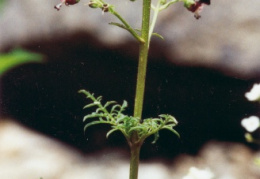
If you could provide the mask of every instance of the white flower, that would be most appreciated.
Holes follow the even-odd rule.
[[[214,177],[214,175],[209,168],[207,168],[203,170],[201,170],[195,167],[191,167],[189,170],[189,172],[185,177],[184,175],[183,179],[213,179]]]
[[[249,116],[251,117],[242,119],[241,124],[248,132],[253,132],[259,127],[260,123],[259,118],[256,116]]]
[[[245,93],[245,97],[250,101],[256,101],[260,99],[260,84],[254,84],[252,88],[249,92]]]

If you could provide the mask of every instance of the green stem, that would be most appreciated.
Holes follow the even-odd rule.
[[[130,167],[130,174],[129,179],[137,179],[138,177],[138,173],[139,161],[139,157],[140,153],[141,145],[135,145],[130,147],[131,149]]]
[[[138,119],[141,120],[142,116],[143,102],[144,98],[145,82],[146,75],[147,65],[149,46],[149,36],[150,18],[151,4],[151,0],[143,0],[143,9],[142,22],[141,37],[144,41],[144,43],[140,43],[139,46],[139,58],[138,67],[137,78],[136,93],[135,100],[134,113],[134,117],[140,118]],[[137,179],[138,177],[139,157],[141,146],[141,144],[136,144],[135,142],[139,140],[138,138],[138,134],[136,132],[132,134],[130,147],[131,149],[130,170],[130,172],[129,179]]]
[[[144,39],[139,36],[136,32],[123,18],[114,10],[110,10],[110,12],[114,15],[124,24],[126,29],[132,34],[134,38],[136,38],[139,42],[144,43]]]
[[[160,12],[161,0],[158,0],[157,4],[154,10],[153,18],[151,24],[149,32],[149,45],[150,43],[151,37],[154,30],[154,29],[157,19],[159,12]]]
[[[147,63],[149,47],[149,32],[150,20],[151,0],[143,0],[143,9],[142,22],[141,37],[144,41],[144,43],[140,43],[139,48],[139,58],[138,67],[137,78],[136,93],[135,100],[134,113],[134,117],[138,117],[141,121],[142,116],[143,104],[144,97],[145,83],[146,73],[147,67]]]

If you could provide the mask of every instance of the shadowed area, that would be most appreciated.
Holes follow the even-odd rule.
[[[27,126],[72,145],[85,152],[89,152],[102,149],[109,146],[118,146],[127,148],[124,138],[118,133],[114,134],[106,141],[105,134],[109,128],[104,125],[89,128],[84,138],[82,118],[92,110],[82,110],[83,106],[88,103],[84,96],[76,92],[81,89],[86,89],[96,94],[96,96],[103,95],[103,101],[115,100],[121,103],[126,99],[129,104],[127,114],[132,115],[137,64],[133,56],[126,56],[121,51],[116,49],[112,51],[103,48],[98,44],[87,43],[88,37],[80,34],[76,34],[56,41],[26,45],[26,48],[44,54],[48,61],[44,64],[33,64],[20,66],[6,74],[2,79],[2,96],[3,100],[2,113],[6,115],[11,116]],[[146,92],[143,117],[155,117],[163,113],[171,114],[177,118],[179,122],[177,129],[181,135],[181,140],[167,131],[161,131],[159,142],[155,145],[150,144],[152,138],[145,143],[141,154],[144,159],[156,156],[172,157],[180,153],[195,153],[207,141],[213,139],[225,141],[244,141],[244,132],[240,125],[240,120],[244,117],[257,112],[257,105],[246,101],[244,93],[250,89],[254,80],[247,80],[229,76],[225,76],[216,71],[203,68],[182,67],[166,63],[164,59],[151,58],[148,67]],[[129,51],[134,50],[129,45]]]

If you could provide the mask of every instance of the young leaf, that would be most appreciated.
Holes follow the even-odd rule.
[[[107,138],[114,132],[120,130],[117,128],[113,128],[115,129],[111,129],[106,135],[106,139]]]
[[[161,129],[166,129],[174,133],[174,134],[178,136],[178,138],[180,138],[180,134],[175,130],[170,127],[166,126],[165,126]]]
[[[164,40],[164,37],[161,35],[157,33],[152,33],[152,35],[157,37],[163,40]]]
[[[106,102],[106,105],[105,103],[104,108],[106,108],[110,106],[111,104],[115,104],[117,102],[113,101],[108,101],[110,102]]]
[[[84,106],[83,109],[90,108],[94,106],[96,106],[98,105],[94,103],[90,103],[90,104]]]
[[[88,119],[93,118],[97,118],[104,117],[106,116],[102,113],[98,113],[92,112],[94,113],[89,114],[85,116],[84,115],[83,122],[84,122]]]
[[[87,128],[94,125],[101,124],[111,124],[109,122],[103,121],[93,121],[85,125],[84,130],[85,132]]]
[[[118,23],[114,22],[110,22],[109,25],[113,25],[119,27],[123,29],[128,30],[128,29],[125,25]]]
[[[155,144],[159,138],[159,132],[156,132],[154,135],[154,141],[153,139],[152,144]]]

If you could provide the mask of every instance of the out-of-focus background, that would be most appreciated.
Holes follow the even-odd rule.
[[[22,1],[16,0],[2,0],[0,8],[0,61],[3,60],[3,54],[8,54],[16,48],[42,55],[42,61],[32,59],[1,74],[0,81],[0,179],[36,178],[51,179],[84,178],[103,179],[128,178],[128,149],[123,137],[118,132],[105,139],[108,126],[98,126],[90,128],[84,135],[82,117],[89,112],[81,108],[88,102],[77,91],[84,88],[98,95],[102,95],[104,100],[128,101],[129,107],[126,113],[132,114],[133,109],[138,51],[138,45],[128,32],[107,24],[111,22],[118,22],[111,14],[102,13],[100,9],[92,9],[87,6],[88,1],[82,0],[77,4],[69,7],[63,6],[59,12],[53,8],[60,0],[47,0],[43,1],[33,0]],[[161,131],[159,140],[156,145],[151,144],[152,139],[148,139],[141,150],[141,160],[140,179],[153,179],[180,178],[187,173],[190,166],[209,167],[215,174],[217,178],[228,179],[260,178],[259,166],[254,165],[254,160],[259,154],[257,145],[245,143],[243,130],[240,124],[241,118],[259,114],[259,104],[247,102],[244,95],[260,77],[260,25],[259,0],[216,0],[212,0],[211,5],[204,8],[201,19],[196,20],[191,12],[187,11],[181,2],[171,6],[160,14],[155,31],[164,36],[164,40],[154,37],[152,40],[148,67],[146,93],[143,117],[154,117],[164,113],[172,114],[179,122],[177,129],[181,135],[180,139],[166,131]],[[136,2],[112,0],[108,2],[115,5],[117,11],[135,27],[140,28],[141,0]]]

